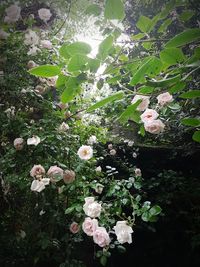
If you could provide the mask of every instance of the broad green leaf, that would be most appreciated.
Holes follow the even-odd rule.
[[[156,205],[152,207],[149,211],[150,215],[153,216],[160,214],[160,213],[162,210],[160,206]]]
[[[106,266],[107,262],[107,257],[103,255],[100,257],[100,262],[102,266]]]
[[[153,44],[153,42],[143,42],[142,45],[146,50],[150,50]]]
[[[59,52],[59,54],[66,59],[69,59],[71,57],[69,53],[68,52],[68,48],[69,44],[64,44],[60,47]]]
[[[181,77],[180,74],[177,75],[167,79],[157,80],[149,80],[145,83],[149,86],[156,87],[160,87],[169,86],[174,84],[180,81]]]
[[[160,56],[161,60],[169,65],[175,65],[175,64],[183,62],[185,59],[185,57],[181,49],[179,48],[172,47],[170,48],[166,48],[160,52]]]
[[[192,137],[193,140],[200,143],[200,131],[195,131]]]
[[[165,46],[169,48],[170,47],[177,47],[182,46],[195,41],[199,39],[200,39],[200,28],[195,28],[193,29],[189,29],[177,35],[167,42]]]
[[[118,91],[118,92],[113,94],[113,95],[107,97],[96,103],[87,109],[87,112],[91,112],[97,109],[98,108],[99,108],[108,104],[114,101],[123,99],[124,95],[124,92],[122,91]]]
[[[100,66],[100,60],[96,59],[88,58],[88,62],[89,68],[91,72],[96,72]]]
[[[106,0],[105,7],[104,15],[106,19],[114,20],[115,19],[119,20],[123,20],[125,16],[125,12],[123,2],[120,0]]]
[[[145,32],[143,33],[148,33],[152,31],[154,26],[155,26],[156,23],[158,18],[156,16],[156,19],[151,19],[145,16],[141,15],[137,23],[136,24],[137,28],[141,30],[139,31]]]
[[[110,84],[117,84],[118,81],[121,80],[121,75],[120,75],[118,76],[117,76],[107,79],[107,83]]]
[[[85,14],[90,15],[99,16],[100,15],[102,10],[100,6],[96,4],[91,4],[90,7],[89,5],[85,11]]]
[[[181,15],[178,17],[184,22],[185,22],[189,20],[194,14],[195,13],[191,10],[185,10],[187,11],[183,11]]]
[[[181,120],[181,123],[186,126],[190,126],[195,127],[200,126],[200,120],[196,118],[185,118]]]
[[[70,207],[65,210],[65,214],[69,214],[73,212],[75,207],[73,206],[71,207]]]
[[[58,66],[54,65],[43,65],[33,68],[30,70],[28,72],[33,75],[41,77],[53,77],[60,74],[61,70]]]
[[[124,123],[124,122],[128,121],[128,120],[134,112],[138,112],[136,110],[139,105],[142,101],[141,99],[136,102],[136,103],[129,105],[119,117],[118,120]]]
[[[135,35],[131,35],[131,40],[135,41],[133,40],[139,40],[147,35],[144,34],[146,33],[139,33]]]
[[[168,18],[170,19],[166,19],[160,27],[159,26],[158,33],[162,33],[166,31],[168,27],[172,22],[172,19]]]
[[[186,84],[186,83],[181,81],[179,82],[175,85],[169,89],[169,93],[171,93],[171,94],[179,92],[185,88]]]
[[[65,84],[68,78],[68,77],[62,74],[61,73],[58,77],[58,79],[56,81],[56,88],[62,88]]]
[[[163,19],[174,9],[175,5],[174,0],[170,1],[167,5],[166,3],[165,7],[161,10],[160,15],[160,19]]]
[[[130,86],[131,84],[132,86],[142,81],[144,81],[144,76],[145,76],[148,69],[153,59],[152,57],[148,59],[145,63],[141,65],[137,71],[136,71],[134,75],[133,73],[133,77],[130,82]]]
[[[99,46],[99,51],[97,56],[98,58],[103,60],[108,56],[109,52],[113,46],[114,39],[112,35],[107,36],[109,37],[105,37],[107,38],[103,40]]]
[[[73,43],[68,45],[64,47],[62,52],[70,55],[71,56],[78,54],[82,54],[86,55],[90,53],[91,51],[91,46],[88,44],[84,42],[75,42]]]
[[[179,97],[189,99],[191,99],[200,97],[200,90],[193,90],[186,92],[182,93]]]
[[[70,60],[67,67],[68,71],[71,72],[77,71],[84,70],[86,64],[88,60],[87,61],[87,56],[79,54],[77,54],[73,56]]]
[[[143,94],[150,94],[154,91],[154,87],[147,86],[143,86],[139,88],[138,93]]]
[[[79,83],[80,85],[80,83],[77,77],[70,77],[65,84],[66,89],[64,91],[61,96],[61,101],[64,103],[70,102],[80,90]]]

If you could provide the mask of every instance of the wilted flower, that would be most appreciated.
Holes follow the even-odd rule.
[[[24,139],[22,138],[16,138],[14,141],[14,146],[16,149],[17,150],[22,150],[24,145]]]
[[[110,151],[110,155],[114,156],[115,154],[116,156],[116,150],[115,149],[111,149]]]
[[[93,236],[94,243],[98,244],[100,247],[104,247],[108,246],[111,240],[110,239],[109,235],[104,227],[98,227],[94,233]]]
[[[49,21],[52,15],[50,10],[45,8],[42,8],[38,10],[38,14],[40,19],[44,21],[46,24],[47,22],[48,21]]]
[[[147,123],[145,122],[150,122],[158,118],[159,115],[155,110],[151,109],[146,109],[144,113],[140,116],[142,121],[142,122]]]
[[[27,145],[35,145],[36,146],[41,142],[40,137],[36,136],[31,137],[33,138],[28,138],[27,141]]]
[[[84,160],[88,160],[92,158],[93,154],[93,150],[91,146],[82,145],[79,149],[77,153],[80,158],[80,159]]]
[[[51,180],[52,182],[56,182],[58,181],[57,178],[63,178],[63,173],[64,173],[63,169],[62,169],[59,167],[55,165],[56,166],[51,166],[48,171],[47,174],[50,178],[51,176]]]
[[[150,122],[145,123],[144,126],[145,130],[150,133],[154,134],[158,134],[162,132],[163,132],[165,126],[162,122],[162,121],[158,119],[159,120],[154,120]]]
[[[58,130],[62,132],[64,132],[68,130],[69,130],[69,125],[67,123],[63,122],[59,127]]]
[[[70,226],[70,231],[74,234],[78,233],[80,228],[78,224],[79,223],[73,222]]]
[[[27,34],[26,32],[25,34],[25,38],[24,43],[27,45],[35,45],[39,44],[39,36],[36,34],[37,33],[31,30],[28,30]]]
[[[149,97],[147,96],[139,95],[135,95],[132,101],[130,102],[133,104],[137,102],[137,101],[141,99],[143,101],[138,105],[137,110],[140,111],[144,111],[148,106],[150,102]]]
[[[41,165],[34,165],[30,172],[30,176],[35,177],[39,176],[40,179],[41,177],[41,176],[45,174],[45,170],[43,166]]]
[[[96,143],[97,143],[97,139],[96,136],[92,135],[93,136],[90,136],[88,140],[88,144],[92,145]]]
[[[99,217],[101,212],[101,204],[97,203],[94,199],[94,197],[88,197],[86,198],[85,199],[85,204],[83,205],[83,209],[86,215],[93,218]]]
[[[158,104],[161,106],[163,106],[173,101],[173,97],[170,93],[166,92],[164,93],[163,93],[157,96]]]
[[[37,85],[34,90],[37,94],[41,94],[41,95],[45,93],[46,90],[45,87],[41,86],[42,85]]]
[[[85,219],[82,225],[82,227],[83,231],[89,236],[93,236],[94,233],[98,227],[98,221],[96,219],[92,219],[89,217],[85,218]]]
[[[126,221],[118,221],[116,224],[116,226],[114,226],[114,230],[117,237],[118,242],[122,244],[128,242],[129,244],[132,243],[132,235],[130,235],[134,232],[133,231],[131,227],[127,225]]]
[[[6,15],[4,19],[4,22],[9,23],[13,23],[19,20],[21,11],[21,9],[18,5],[14,4],[5,9]]]
[[[66,184],[72,183],[75,179],[75,175],[76,176],[74,171],[72,170],[65,170],[63,175],[63,179]]]

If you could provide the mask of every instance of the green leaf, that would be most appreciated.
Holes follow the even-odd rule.
[[[135,73],[133,77],[130,82],[130,86],[131,84],[132,86],[140,82],[140,81],[144,81],[144,76],[146,73],[147,69],[148,69],[150,64],[152,60],[152,58],[149,58],[146,62],[139,67],[139,68]]]
[[[195,131],[192,137],[193,140],[200,143],[200,131]]]
[[[70,207],[65,210],[65,214],[69,214],[73,212],[74,210],[74,206]]]
[[[186,83],[181,81],[179,82],[175,85],[169,89],[169,93],[171,93],[171,94],[179,92],[185,88],[186,84]]]
[[[79,91],[80,89],[79,85],[80,83],[77,77],[70,77],[65,84],[66,88],[62,94],[61,97],[61,101],[64,103],[66,103],[72,100]]]
[[[143,33],[139,33],[135,35],[131,35],[131,40],[135,41],[133,40],[139,40],[144,37],[145,37],[145,34]]]
[[[179,73],[178,75],[175,76],[167,79],[157,80],[148,80],[146,84],[153,87],[158,87],[169,86],[174,84],[180,81],[181,77]]]
[[[181,98],[192,99],[192,98],[196,98],[200,97],[200,90],[190,90],[192,91],[185,92],[180,95]]]
[[[170,19],[166,19],[160,27],[159,26],[158,33],[162,33],[166,31],[168,27],[172,22],[173,21],[169,18]]]
[[[137,23],[136,24],[137,28],[141,30],[140,31],[144,32],[145,33],[149,33],[151,30],[152,32],[152,30],[155,25],[156,21],[152,20],[149,18],[145,16],[141,15]]]
[[[97,57],[98,58],[104,60],[108,55],[110,50],[112,49],[113,45],[114,39],[112,35],[107,36],[109,37],[105,37],[107,38],[103,40],[99,46],[99,51]]]
[[[170,48],[166,48],[160,52],[160,56],[161,60],[169,65],[174,65],[184,61],[185,59],[185,57],[181,49],[179,48],[172,47]]]
[[[123,20],[125,16],[124,6],[122,1],[120,0],[106,0],[105,7],[104,15],[106,19],[110,19],[111,20],[115,19],[119,20]]]
[[[139,88],[138,93],[143,94],[150,94],[154,91],[154,87],[147,86],[143,86]]]
[[[200,30],[199,28],[195,28],[193,29],[189,29],[177,35],[167,42],[165,46],[169,48],[170,47],[175,47],[182,46],[195,41],[199,39],[200,39]]]
[[[53,77],[60,74],[61,70],[58,66],[54,65],[43,65],[33,68],[30,70],[28,72],[33,75],[41,77]]]
[[[106,266],[107,262],[107,257],[103,255],[102,255],[100,259],[100,263],[104,266]]]
[[[183,11],[182,14],[178,17],[184,22],[185,22],[189,20],[191,17],[192,19],[192,17],[194,14],[195,13],[191,10],[185,10],[187,11]]]
[[[190,126],[195,127],[200,126],[200,120],[196,118],[185,118],[181,120],[181,123],[186,126]]]
[[[84,70],[86,64],[88,60],[87,61],[87,56],[79,54],[77,54],[73,56],[70,60],[67,67],[69,72],[72,72],[77,71]]]
[[[68,77],[62,74],[61,73],[58,77],[57,81],[56,82],[56,88],[62,88],[65,84],[68,78]]]
[[[102,10],[100,6],[96,4],[91,4],[90,7],[89,5],[85,11],[85,14],[90,15],[99,16],[100,15]]]
[[[152,207],[149,211],[150,215],[153,216],[160,214],[160,213],[162,210],[160,206],[156,205]]]
[[[135,103],[128,106],[120,116],[118,119],[120,121],[124,123],[130,119],[128,118],[132,118],[130,117],[135,113],[137,108],[142,101],[141,99],[139,100]]]
[[[65,46],[65,48],[63,48],[64,51],[71,56],[78,54],[83,54],[85,55],[90,53],[91,51],[91,46],[88,44],[84,42],[75,42],[69,45]]]
[[[112,95],[107,97],[96,103],[87,109],[87,112],[90,112],[96,110],[96,109],[106,105],[114,101],[123,99],[124,95],[124,92],[122,91],[118,91],[118,92]]]
[[[60,47],[59,52],[59,54],[66,59],[69,59],[71,57],[69,53],[68,52],[68,48],[69,44],[64,44]]]
[[[96,72],[100,66],[100,61],[101,60],[97,59],[88,58],[88,62],[89,68],[91,72]]]

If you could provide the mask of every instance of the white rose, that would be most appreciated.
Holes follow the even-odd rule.
[[[142,176],[141,169],[140,168],[136,168],[134,172],[135,172],[136,177],[141,176]]]
[[[99,166],[96,168],[96,172],[101,172],[102,170],[101,166]]]
[[[41,142],[40,137],[36,136],[31,137],[33,138],[28,138],[27,141],[27,145],[35,145],[36,146]]]
[[[46,24],[47,22],[48,21],[49,21],[52,15],[50,10],[45,8],[42,8],[38,10],[38,14],[40,19],[44,21]]]
[[[96,143],[97,143],[97,139],[96,136],[93,135],[89,137],[91,138],[88,139],[88,144],[92,145]]]
[[[162,132],[163,132],[165,126],[162,122],[162,121],[158,119],[159,120],[154,120],[150,122],[145,123],[144,126],[145,130],[150,133],[154,134],[158,134]]]
[[[24,145],[24,139],[22,138],[16,138],[14,141],[14,146],[16,149],[17,150],[22,150]]]
[[[40,44],[41,44],[42,47],[48,49],[52,49],[53,45],[52,45],[51,41],[47,40],[41,40]]]
[[[97,184],[95,190],[96,193],[101,194],[102,194],[104,186],[101,184]]]
[[[158,118],[159,115],[155,110],[151,109],[146,109],[144,113],[140,116],[143,123],[150,122]]]
[[[163,93],[157,96],[158,104],[161,106],[163,106],[173,101],[173,97],[170,93],[166,92],[167,93]]]
[[[27,55],[32,56],[38,55],[37,54],[38,52],[42,52],[41,51],[38,47],[34,46],[31,46],[31,47],[27,53]]]
[[[92,197],[88,198],[85,198],[85,204],[83,205],[83,209],[86,215],[92,218],[95,218],[100,216],[101,210],[101,204],[100,204],[93,200],[95,199]]]
[[[138,105],[137,110],[139,111],[143,111],[147,109],[150,102],[150,101],[148,96],[139,95],[135,95],[132,101],[130,102],[133,104],[137,102],[137,101],[141,99],[143,101]]]
[[[110,239],[109,235],[104,227],[98,227],[94,233],[93,235],[93,239],[94,243],[98,244],[100,247],[104,247],[108,246],[111,240]]]
[[[24,43],[27,45],[38,45],[39,43],[39,36],[36,34],[37,33],[31,30],[28,30],[27,34],[26,32],[25,34],[25,38]]]
[[[4,31],[5,30],[0,29],[0,39],[3,40],[7,39],[9,35],[10,34]]]
[[[129,244],[132,243],[132,235],[131,235],[133,232],[132,228],[129,226],[128,226],[126,221],[118,221],[116,224],[116,226],[114,226],[114,230],[117,237],[118,242],[122,244],[128,242]]]
[[[40,180],[33,180],[32,184],[31,185],[31,191],[42,192],[40,191],[44,190],[46,185],[49,185],[50,179],[48,178],[44,178]]]
[[[92,158],[93,154],[93,150],[91,146],[82,145],[79,149],[77,153],[80,159],[84,160],[88,160]]]
[[[67,123],[63,122],[59,127],[58,129],[60,132],[64,132],[68,130],[69,130],[69,125]]]
[[[20,17],[21,9],[18,5],[14,4],[12,5],[7,8],[6,7],[5,13],[6,11],[6,15],[4,19],[4,22],[8,23],[12,23],[18,21]]]
[[[89,217],[85,218],[85,219],[82,225],[82,227],[83,231],[89,236],[93,236],[94,233],[98,227],[98,221],[96,219],[92,219]]]

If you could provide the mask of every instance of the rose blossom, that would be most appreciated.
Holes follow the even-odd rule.
[[[159,114],[154,110],[152,109],[146,109],[145,111],[140,117],[143,123],[150,122],[158,118]]]
[[[104,186],[101,184],[97,184],[95,190],[96,193],[101,194],[102,194]]]
[[[41,51],[38,47],[35,46],[31,46],[31,47],[27,53],[27,55],[33,56],[37,55],[38,52],[42,52]]]
[[[32,184],[31,185],[31,191],[41,192],[41,191],[45,189],[45,186],[49,184],[50,180],[49,178],[44,178],[40,180],[33,180]]]
[[[162,122],[162,121],[158,119],[159,120],[154,120],[150,122],[145,123],[144,126],[145,130],[150,133],[154,134],[158,134],[162,132],[163,132],[165,126]]]
[[[45,170],[42,165],[34,165],[30,172],[30,176],[35,177],[37,177],[39,175],[40,176],[44,174],[45,174]]]
[[[91,146],[83,145],[78,149],[77,155],[78,153],[79,158],[83,160],[88,160],[92,158],[93,154],[93,150]]]
[[[110,241],[111,241],[109,236],[105,228],[103,227],[98,227],[94,233],[93,236],[94,243],[98,244],[101,247],[105,247],[109,245]]]
[[[5,30],[0,29],[0,39],[3,40],[7,39],[9,35],[10,34],[4,31]]]
[[[42,47],[48,49],[52,49],[53,45],[52,45],[51,41],[47,40],[41,40],[41,42],[40,42]]]
[[[96,172],[101,172],[102,170],[101,166],[97,166],[99,167],[96,167],[95,171],[96,169]]]
[[[21,9],[18,5],[14,4],[5,9],[6,15],[4,19],[4,22],[11,23],[18,21],[20,17]]]
[[[163,106],[173,101],[173,97],[170,93],[166,92],[164,93],[163,93],[157,96],[158,104],[161,106]]]
[[[25,38],[24,43],[27,45],[37,45],[39,42],[39,38],[37,34],[35,34],[37,33],[31,30],[28,30],[27,34],[26,32],[25,34]]]
[[[42,8],[38,10],[38,14],[40,19],[44,21],[45,23],[50,20],[50,19],[52,15],[49,9],[43,8]]]
[[[115,149],[111,149],[110,151],[110,155],[114,155],[112,156],[116,155],[116,150]]]
[[[90,136],[88,140],[88,144],[92,145],[96,143],[97,143],[97,139],[96,136],[92,135],[93,136]]]
[[[24,145],[24,139],[22,138],[16,138],[14,141],[14,146],[16,149],[17,150],[22,150]]]
[[[79,227],[78,223],[74,222],[70,225],[70,231],[74,234],[78,233],[80,228]]]
[[[34,61],[30,60],[31,61],[28,61],[27,65],[28,69],[31,69],[38,66]]]
[[[41,95],[45,93],[46,90],[45,87],[41,86],[42,85],[37,85],[34,89],[34,90],[37,94],[41,94]]]
[[[136,176],[142,176],[141,169],[137,168],[136,167],[135,171],[134,171]]]
[[[57,180],[53,178],[57,178],[59,176],[63,177],[63,169],[62,169],[59,167],[55,165],[56,166],[51,166],[48,171],[47,174],[47,175],[51,177],[51,181],[54,182],[58,181]]]
[[[150,101],[148,96],[139,95],[135,95],[132,101],[130,102],[133,104],[137,102],[137,101],[141,99],[143,101],[138,105],[137,110],[140,111],[145,111],[143,110],[147,109],[148,105],[149,105]]]
[[[128,242],[129,244],[132,243],[132,235],[131,235],[133,232],[132,228],[129,226],[128,226],[126,221],[118,221],[116,224],[116,226],[114,226],[114,230],[117,237],[118,242],[122,244]]]
[[[63,179],[66,184],[72,183],[75,179],[75,175],[76,176],[74,171],[72,170],[65,170],[63,175]]]
[[[41,142],[40,137],[36,136],[31,137],[33,138],[28,138],[27,141],[27,145],[35,145],[36,146]]]
[[[54,76],[54,77],[47,78],[46,81],[47,85],[51,87],[52,86],[53,88],[56,84],[56,82],[58,78],[58,76]]]
[[[68,130],[69,130],[69,125],[67,123],[63,122],[59,127],[58,129],[60,132],[64,132]]]
[[[108,149],[112,150],[113,146],[112,144],[108,144]]]
[[[83,209],[86,215],[93,218],[99,217],[101,212],[101,204],[100,204],[95,201],[94,202],[94,197],[89,197],[85,198],[85,204],[83,205]]]
[[[82,228],[84,232],[85,233],[89,236],[93,236],[94,233],[98,227],[98,221],[96,219],[92,219],[89,217],[85,218],[85,219],[82,225]]]

